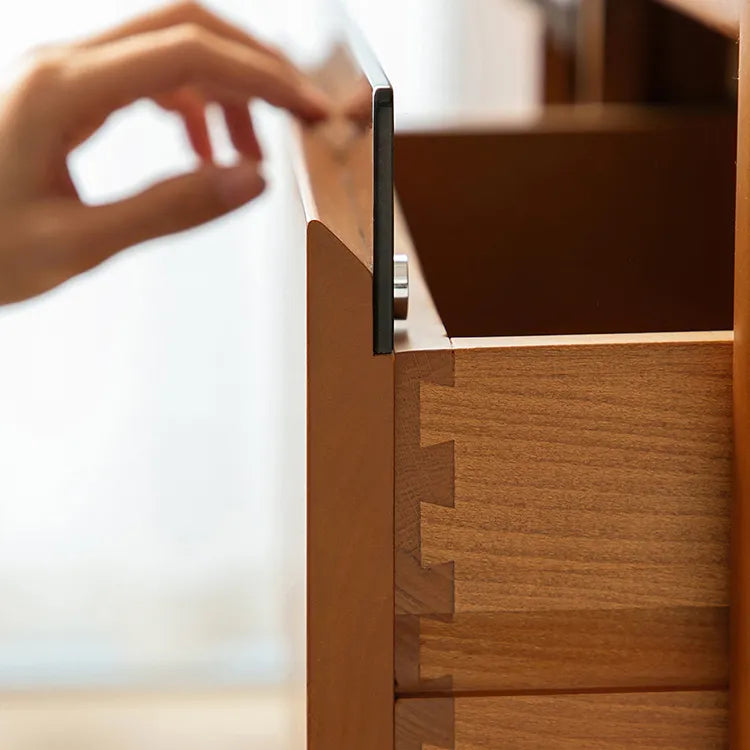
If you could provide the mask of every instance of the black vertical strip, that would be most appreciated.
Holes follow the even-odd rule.
[[[373,293],[374,352],[379,355],[392,353],[394,346],[393,274],[394,232],[394,168],[393,163],[394,141],[394,121],[393,90],[388,88],[374,88],[373,97]]]
[[[369,82],[373,92],[372,113],[373,145],[373,207],[373,255],[372,259],[373,275],[373,347],[375,354],[389,354],[393,352],[394,344],[393,279],[394,227],[394,110],[392,87],[379,62],[358,28],[344,11],[350,48],[356,61]]]

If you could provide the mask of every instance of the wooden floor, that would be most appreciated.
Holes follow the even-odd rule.
[[[301,702],[282,692],[231,692],[211,693],[186,692],[180,694],[92,693],[33,695],[0,695],[0,747],[4,750],[207,750],[300,750],[305,744],[298,734]]]

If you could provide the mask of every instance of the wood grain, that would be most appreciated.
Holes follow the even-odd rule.
[[[721,691],[593,695],[523,696],[476,698],[459,698],[454,701],[435,699],[403,699],[398,701],[396,709],[397,750],[422,750],[426,747],[444,750],[583,750],[721,750],[727,747],[727,696]],[[449,727],[452,733],[435,734],[434,726]]]
[[[396,206],[395,237],[396,247],[409,256],[410,290],[410,307],[408,320],[397,322],[395,340],[395,410],[398,414],[395,436],[396,467],[395,472],[396,616],[432,612],[453,612],[453,577],[451,564],[428,569],[423,567],[421,561],[420,519],[422,503],[435,503],[450,507],[453,502],[453,444],[450,440],[431,445],[423,444],[420,434],[420,389],[423,381],[451,386],[453,382],[453,361],[450,342],[426,284],[417,252],[412,243],[405,218],[397,201]]]
[[[320,219],[326,226],[371,273],[373,265],[372,234],[372,140],[342,118],[334,118],[314,127],[307,128],[295,127],[291,145],[295,171],[306,215]]]
[[[655,607],[612,610],[592,609],[459,613],[450,618],[418,617],[418,651],[413,644],[409,653],[417,653],[419,669],[402,669],[398,675],[397,692],[402,695],[441,693],[446,691],[475,692],[562,690],[602,690],[644,688],[710,688],[727,686],[728,662],[728,607]]]
[[[395,370],[397,424],[395,438],[396,466],[395,482],[396,598],[396,614],[452,613],[454,608],[453,573],[451,561],[434,566],[424,566],[422,561],[421,516],[424,505],[452,507],[454,488],[453,442],[450,438],[432,443],[422,441],[420,431],[420,390],[423,383],[430,382],[450,387],[453,381],[453,359],[450,351],[397,352]]]
[[[735,471],[735,497],[733,513],[732,568],[732,663],[731,684],[732,748],[750,748],[750,596],[748,592],[750,588],[750,121],[750,2],[743,0],[742,31],[740,42],[739,126],[736,232],[734,390]]]
[[[454,617],[431,620],[424,608],[410,611],[421,615],[418,683],[400,683],[399,690],[418,693],[434,679],[451,677],[454,690],[710,686],[726,683],[729,508],[731,484],[731,340],[668,342],[615,344],[454,349],[454,385],[420,383],[420,444],[426,446],[455,441],[454,505],[420,504],[421,566],[454,565]]]
[[[448,748],[452,750],[455,746],[455,735],[454,722],[455,706],[453,699],[442,699],[418,700],[407,701],[401,700],[396,703],[395,750],[422,750],[433,747]]]
[[[308,217],[308,495],[307,512],[308,534],[308,749],[313,750],[383,750],[393,746],[393,489],[393,357],[372,355],[372,276],[363,263],[318,219]]]
[[[450,386],[453,382],[453,362],[450,343],[425,281],[417,253],[411,242],[405,218],[396,202],[396,246],[410,258],[410,309],[408,321],[397,323],[395,341],[395,410],[398,416],[395,427],[396,468],[395,473],[395,635],[396,647],[394,668],[397,682],[408,684],[425,684],[419,677],[419,613],[452,613],[454,605],[453,567],[451,563],[429,567],[423,566],[421,556],[421,509],[423,503],[438,503],[449,507],[453,502],[453,442],[449,441],[431,445],[423,444],[420,435],[420,388],[424,381]],[[450,680],[439,679],[429,681],[433,689],[451,689]]]

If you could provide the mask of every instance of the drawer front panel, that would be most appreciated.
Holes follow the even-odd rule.
[[[546,750],[720,750],[728,747],[728,719],[727,694],[722,691],[693,692],[501,697],[444,699],[400,699],[396,708],[396,750],[538,750],[542,747]]]
[[[727,642],[729,505],[731,494],[731,344],[717,341],[455,350],[397,357],[397,475],[397,683],[401,693],[431,691],[712,687],[726,684]]]

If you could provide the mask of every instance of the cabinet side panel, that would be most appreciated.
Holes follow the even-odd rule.
[[[308,230],[308,750],[387,750],[393,743],[393,357],[372,355],[372,276],[353,254],[321,224],[313,220]]]

